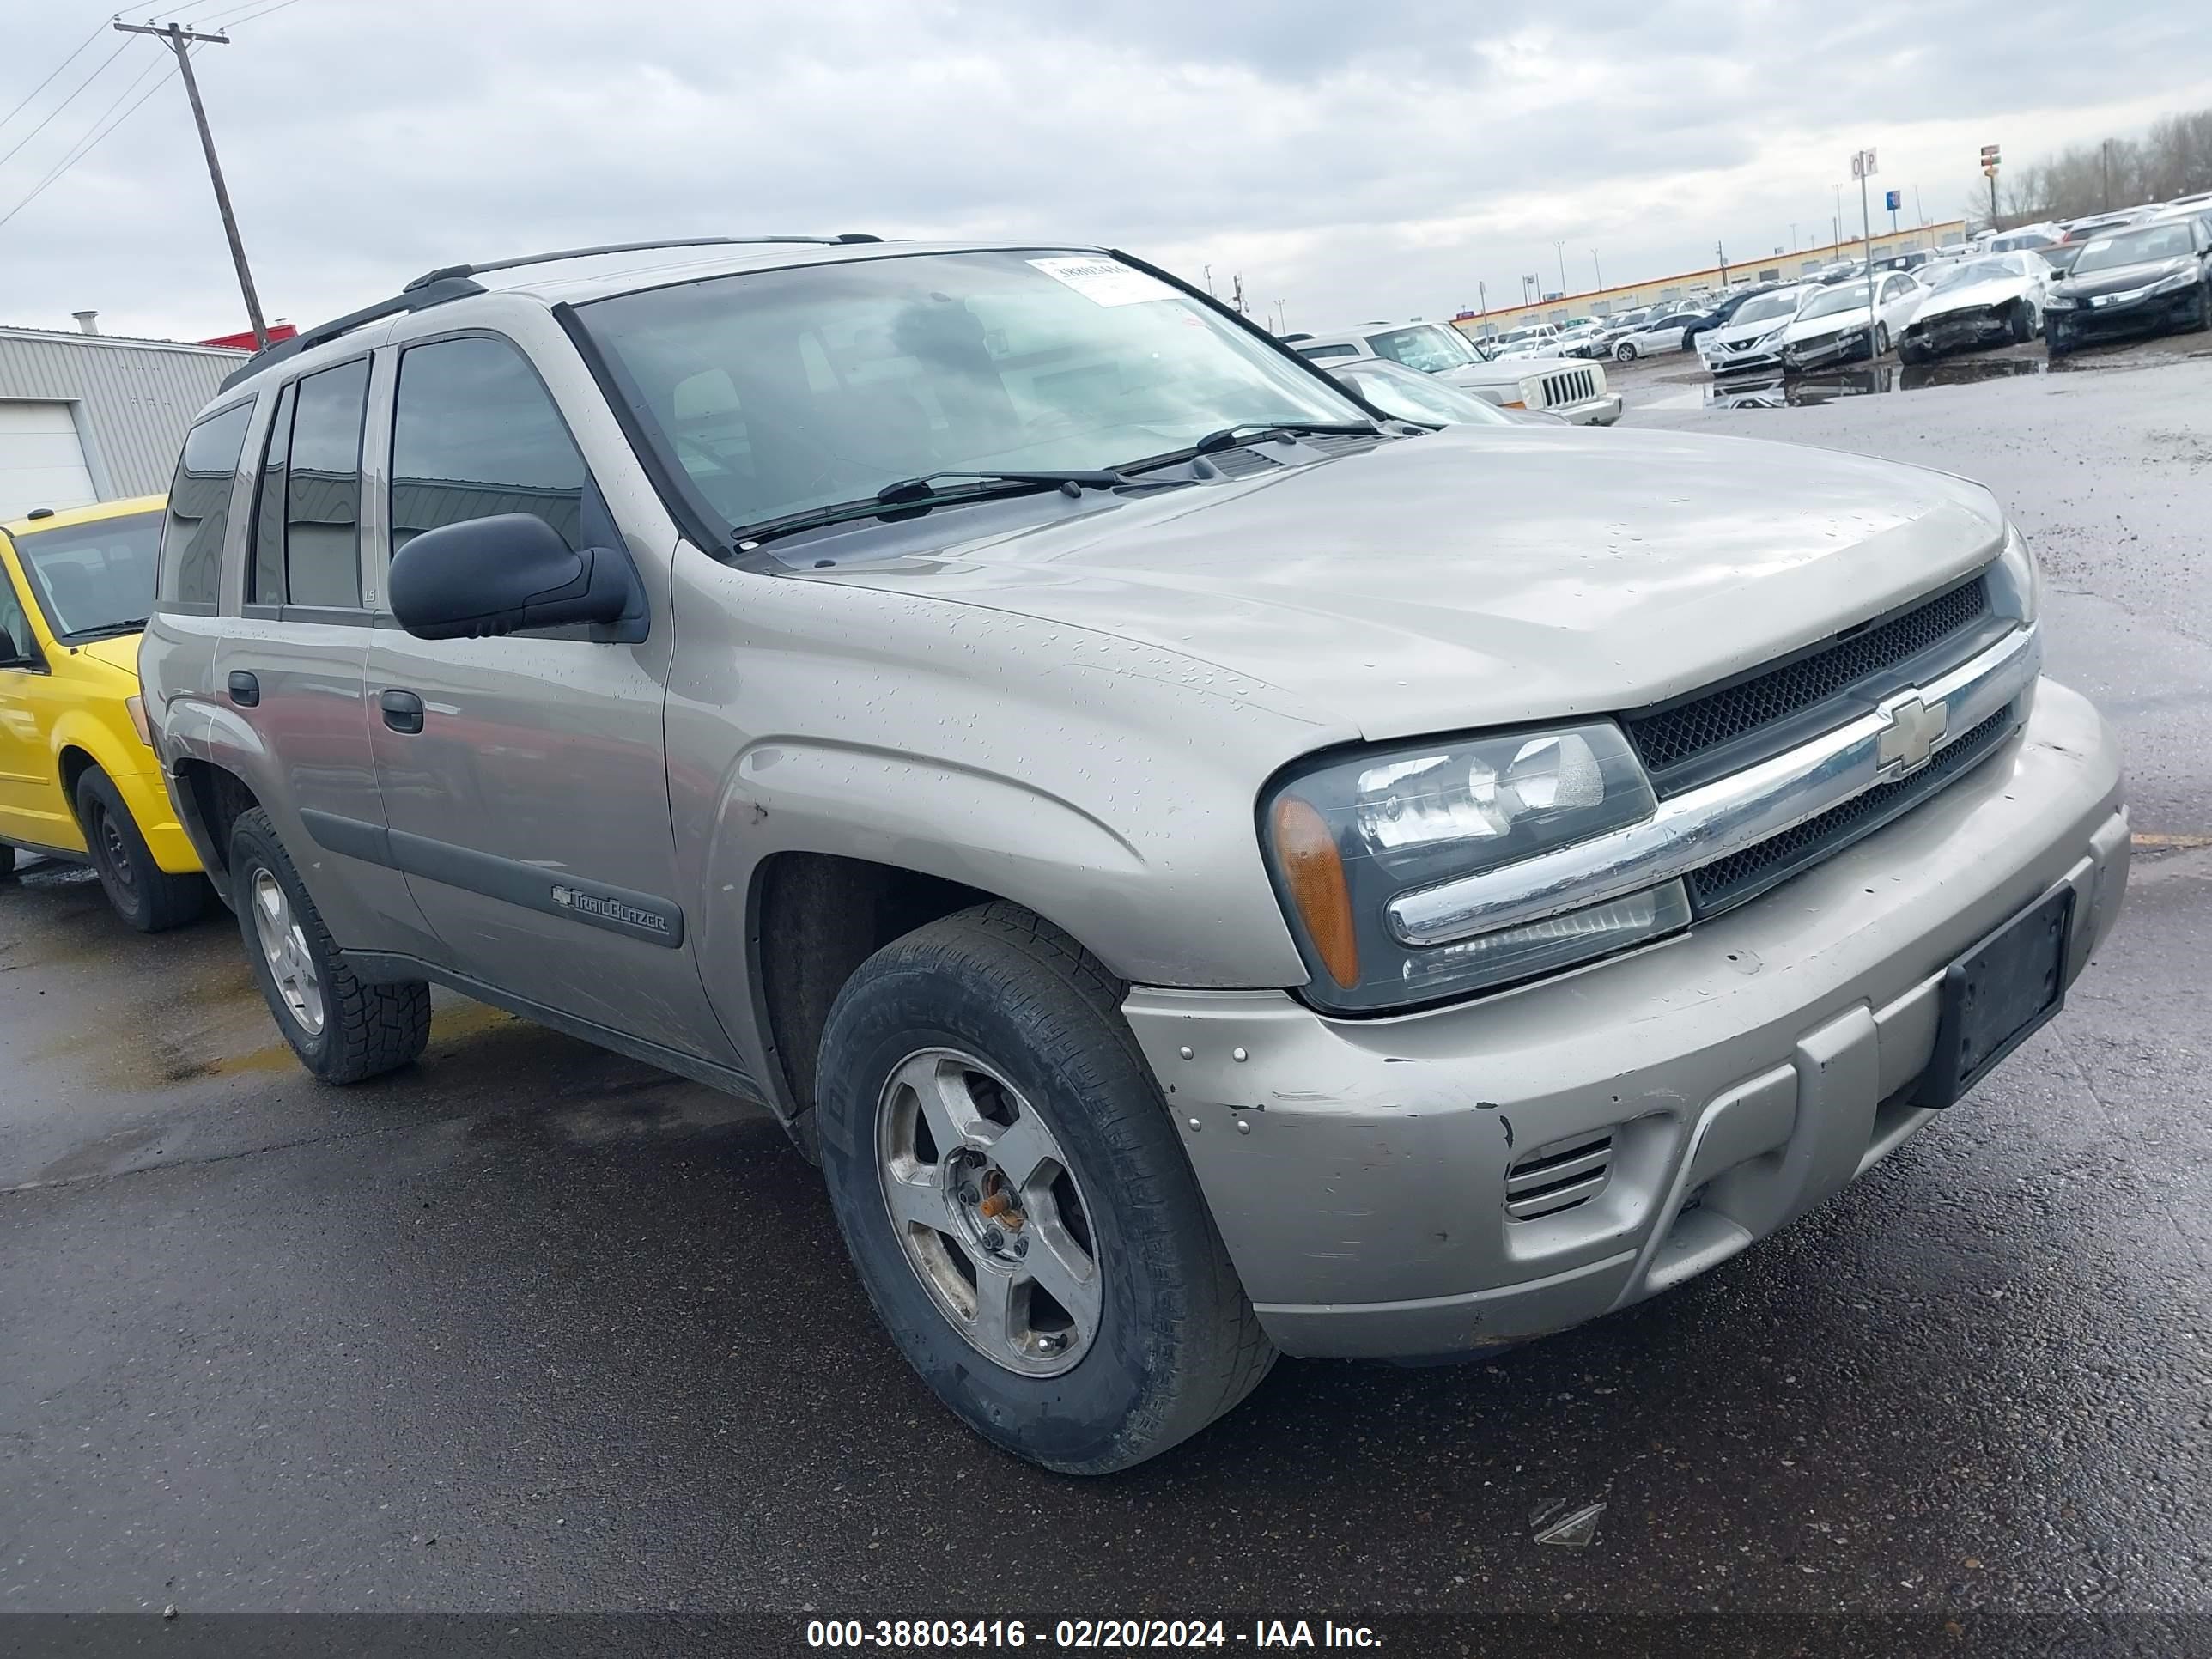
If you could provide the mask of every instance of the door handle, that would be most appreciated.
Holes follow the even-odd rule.
[[[228,675],[228,690],[230,699],[235,706],[254,708],[260,701],[260,692],[257,678],[252,672],[234,670]]]
[[[381,692],[380,701],[384,723],[395,732],[405,734],[419,734],[424,728],[424,706],[420,696],[411,692],[399,690],[387,690]]]

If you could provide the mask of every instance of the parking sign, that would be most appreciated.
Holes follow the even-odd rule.
[[[1901,191],[1893,190],[1886,193],[1885,206],[1887,210],[1896,212],[1901,210]]]

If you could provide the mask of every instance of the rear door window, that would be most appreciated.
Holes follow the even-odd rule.
[[[159,559],[161,600],[181,607],[213,611],[219,599],[222,554],[233,491],[252,405],[249,400],[196,423],[188,432],[169,495]]]
[[[369,365],[365,358],[301,379],[292,414],[284,489],[285,605],[295,606],[356,609],[362,605],[359,578],[360,455]]]

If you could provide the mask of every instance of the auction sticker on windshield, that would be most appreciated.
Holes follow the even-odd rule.
[[[1115,307],[1146,301],[1178,297],[1176,290],[1156,278],[1112,259],[1092,257],[1055,257],[1028,260],[1028,264],[1073,289],[1101,306]]]

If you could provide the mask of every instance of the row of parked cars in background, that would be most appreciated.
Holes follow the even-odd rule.
[[[1840,261],[1791,283],[1741,283],[1723,295],[1707,291],[1604,317],[1524,325],[1485,343],[1493,360],[1525,372],[1528,361],[1558,357],[1626,362],[1667,353],[1693,350],[1709,373],[1804,372],[1896,352],[1902,362],[1924,362],[1950,351],[2043,338],[2055,359],[2095,338],[2212,326],[2212,193],[2075,221],[2026,226],[1939,250],[1916,250],[1875,261]]]

